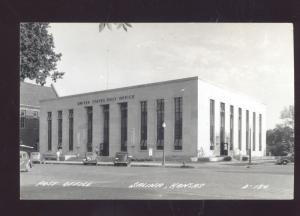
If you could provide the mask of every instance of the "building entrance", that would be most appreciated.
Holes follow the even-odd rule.
[[[228,154],[228,143],[226,143],[222,142],[220,148],[220,155],[223,156],[227,156]]]

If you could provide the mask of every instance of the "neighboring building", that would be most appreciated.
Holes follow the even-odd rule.
[[[55,90],[53,86],[49,87],[45,87],[33,84],[22,82],[20,82],[20,126],[19,124],[20,132],[20,145],[33,147],[33,151],[38,150],[39,136],[39,123],[40,107],[39,100],[44,99],[56,98],[58,97]]]
[[[60,145],[64,154],[81,153],[93,151],[98,152],[105,156],[114,156],[117,151],[126,151],[137,158],[148,158],[150,153],[155,158],[161,158],[165,147],[166,158],[207,157],[230,155],[240,156],[249,154],[245,150],[251,146],[252,156],[265,156],[266,142],[266,106],[248,97],[228,91],[195,77],[182,79],[108,90],[62,97],[41,101],[40,124],[40,149],[41,153],[50,152],[55,152]]]

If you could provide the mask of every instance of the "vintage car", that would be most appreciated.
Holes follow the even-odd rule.
[[[83,160],[83,164],[86,165],[90,165],[88,164],[93,165],[97,165],[98,161],[97,156],[97,154],[93,152],[88,152],[85,154],[85,158]]]
[[[130,166],[131,162],[131,156],[129,156],[127,152],[117,152],[114,159],[114,166],[117,166],[121,165],[126,166]]]
[[[20,171],[27,171],[27,172],[31,170],[32,166],[31,160],[30,159],[28,153],[24,151],[20,151]]]
[[[291,153],[285,156],[281,156],[278,160],[277,158],[276,164],[283,165],[285,165],[289,163],[294,162],[294,154]]]
[[[54,153],[44,153],[42,156],[42,163],[45,163],[45,161],[50,160],[57,160],[57,155]]]
[[[31,162],[34,163],[41,163],[42,159],[41,154],[38,152],[31,152],[30,157]]]

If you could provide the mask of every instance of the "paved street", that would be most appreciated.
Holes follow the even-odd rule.
[[[192,168],[136,167],[91,166],[77,165],[49,164],[35,164],[33,168],[30,172],[20,172],[20,198],[23,199],[293,199],[294,173],[294,165],[290,164],[285,166],[280,165],[276,165],[271,164],[264,164],[254,165],[248,168],[244,165],[229,165],[205,164]]]

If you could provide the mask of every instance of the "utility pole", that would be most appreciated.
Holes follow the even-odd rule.
[[[249,166],[251,163],[251,129],[250,127],[249,138]]]
[[[109,75],[109,49],[107,49],[107,64],[106,79],[106,89],[108,89],[108,85]]]

